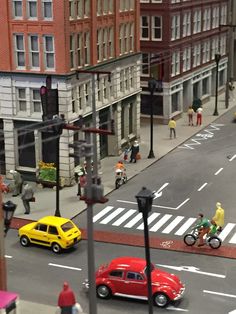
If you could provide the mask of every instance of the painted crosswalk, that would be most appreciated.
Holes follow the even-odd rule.
[[[98,213],[93,217],[93,222],[104,225],[111,225],[115,227],[131,229],[142,230],[144,229],[142,218],[142,214],[136,209],[128,209],[121,207],[106,206]],[[197,219],[198,218],[192,217],[185,217],[185,216],[160,213],[156,212],[151,212],[148,218],[148,224],[150,233],[158,232],[164,234],[171,234],[178,236],[183,236],[186,232],[190,231]],[[224,227],[223,231],[221,232],[220,237],[222,240],[231,244],[236,244],[236,223],[227,223]]]

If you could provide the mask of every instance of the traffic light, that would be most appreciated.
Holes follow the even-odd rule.
[[[53,119],[53,116],[58,115],[59,108],[58,103],[58,89],[49,89],[45,86],[41,86],[40,91],[41,100],[42,106],[43,115],[42,117],[43,121]]]

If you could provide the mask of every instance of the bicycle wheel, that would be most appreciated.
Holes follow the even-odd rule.
[[[187,234],[183,237],[185,238],[183,239],[185,244],[188,246],[193,246],[196,242],[197,239],[195,235],[194,237],[194,235],[190,233],[191,234]]]
[[[210,237],[208,241],[209,245],[212,249],[216,249],[220,248],[220,247],[222,243],[221,239],[220,238],[216,236],[211,236],[213,237]]]

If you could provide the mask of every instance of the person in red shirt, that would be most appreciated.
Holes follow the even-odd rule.
[[[73,307],[76,303],[76,301],[74,293],[67,282],[64,282],[63,286],[63,290],[60,293],[58,299],[58,306],[59,306],[61,310],[61,314],[72,314],[72,309]]]

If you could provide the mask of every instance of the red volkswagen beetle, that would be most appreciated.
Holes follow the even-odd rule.
[[[148,299],[148,295],[146,269],[146,260],[134,257],[121,257],[114,259],[108,264],[100,266],[96,273],[96,286],[97,296],[101,298],[106,299],[113,295],[146,300]],[[185,289],[184,285],[176,275],[165,272],[158,269],[152,264],[151,265],[152,293],[153,297],[153,301],[156,306],[164,307],[171,301],[179,300],[183,296]]]

